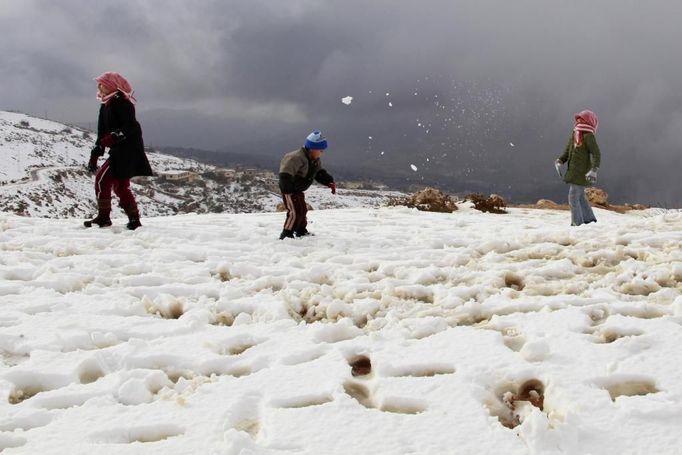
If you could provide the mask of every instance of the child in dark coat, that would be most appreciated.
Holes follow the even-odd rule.
[[[135,100],[132,87],[124,77],[114,72],[106,72],[95,79],[98,83],[98,98],[101,103],[98,121],[97,141],[91,152],[88,168],[91,172],[96,172],[95,181],[95,191],[98,208],[98,216],[83,223],[87,228],[96,225],[100,227],[110,226],[112,223],[110,218],[112,191],[118,196],[120,205],[128,216],[127,228],[133,230],[141,226],[139,211],[133,194],[130,189],[130,178],[137,176],[152,176],[152,171],[144,150],[141,128],[135,117]],[[107,147],[109,151],[109,157],[98,170],[97,159],[104,154]]]
[[[331,189],[332,194],[336,194],[336,187],[333,177],[322,168],[320,157],[326,149],[328,144],[319,131],[313,131],[306,139],[303,147],[287,154],[281,159],[279,174],[279,185],[287,212],[286,218],[280,239],[305,236],[311,234],[307,229],[307,207],[304,192],[309,188],[313,181],[323,184]]]

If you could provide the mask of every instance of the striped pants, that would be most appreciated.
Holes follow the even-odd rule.
[[[130,179],[125,179],[121,180],[114,177],[110,168],[110,163],[108,159],[99,169],[96,174],[95,181],[95,192],[98,200],[110,200],[112,196],[112,190],[118,196],[120,205],[124,210],[136,208],[137,207],[134,195],[130,189]]]
[[[305,231],[307,224],[307,205],[306,205],[304,193],[300,192],[301,193],[286,193],[282,194],[287,213],[286,219],[284,225],[284,230],[291,231],[298,233]]]

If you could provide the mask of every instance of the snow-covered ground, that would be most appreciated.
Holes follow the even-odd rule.
[[[310,212],[312,237],[278,241],[284,214],[188,215],[144,219],[144,228],[129,233],[120,218],[108,229],[82,229],[78,220],[31,219],[0,213],[0,450],[5,454],[552,454],[677,454],[682,444],[682,215],[676,212],[633,212],[625,216],[598,210],[599,224],[570,228],[567,212],[514,209],[507,215],[486,215],[465,208],[452,214],[425,213],[403,208],[324,210]]]

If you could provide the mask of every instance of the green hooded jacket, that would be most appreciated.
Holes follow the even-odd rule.
[[[576,147],[572,133],[564,152],[558,159],[562,164],[568,162],[568,168],[563,180],[567,183],[585,186],[591,186],[584,174],[591,170],[599,168],[601,159],[600,152],[594,134],[586,132],[583,135],[583,143]]]

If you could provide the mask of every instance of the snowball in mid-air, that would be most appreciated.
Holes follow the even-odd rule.
[[[412,170],[416,172],[418,169],[416,165],[412,164],[410,166]]]
[[[353,99],[353,97],[351,96],[347,96],[341,99],[341,101],[346,105],[350,105]]]
[[[508,144],[512,147],[515,147],[515,145],[511,142]]]

